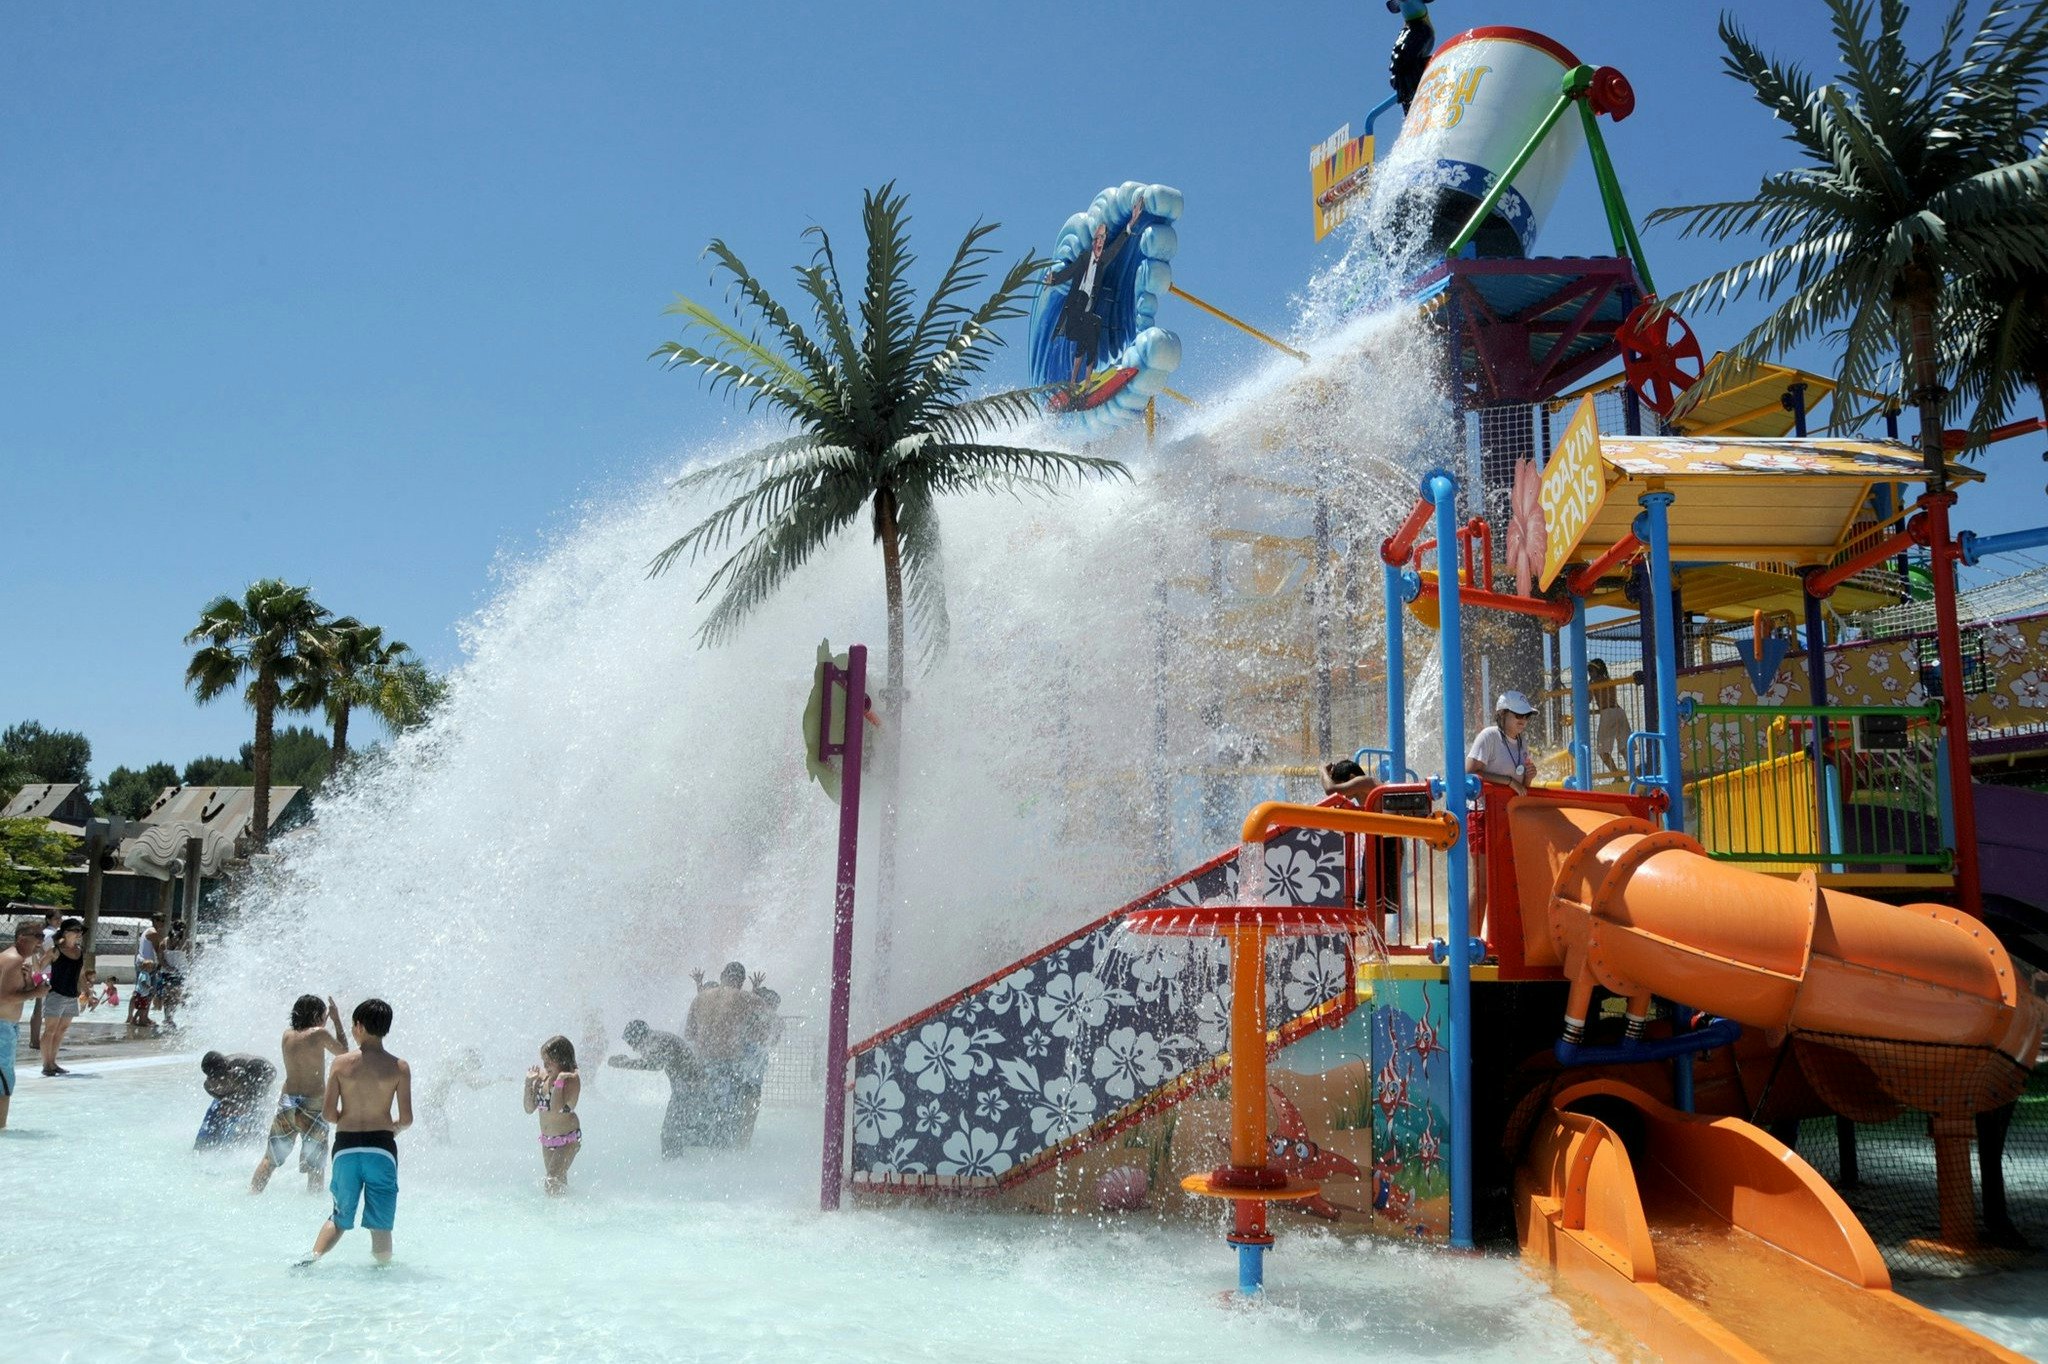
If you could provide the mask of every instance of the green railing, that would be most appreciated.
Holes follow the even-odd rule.
[[[1950,870],[1954,860],[1939,707],[1711,705],[1687,702],[1681,709],[1681,746],[1688,827],[1713,857],[1769,871]]]

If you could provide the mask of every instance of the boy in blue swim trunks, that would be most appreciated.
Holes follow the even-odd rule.
[[[41,945],[42,921],[26,918],[15,925],[11,946],[0,952],[0,1129],[5,1129],[16,1082],[15,1058],[18,1049],[21,1013],[23,1004],[42,999],[49,991],[48,977],[36,974]]]
[[[398,1191],[396,1134],[413,1124],[409,1065],[384,1048],[394,1014],[389,1003],[371,998],[358,1005],[352,1013],[352,1031],[357,1048],[334,1061],[326,1086],[323,1116],[335,1131],[331,1164],[332,1215],[319,1231],[312,1252],[301,1264],[313,1264],[336,1245],[344,1232],[355,1227],[359,1206],[362,1224],[371,1234],[372,1255],[380,1264],[389,1262]]]

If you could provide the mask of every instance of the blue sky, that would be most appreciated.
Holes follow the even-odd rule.
[[[892,177],[911,193],[924,257],[938,257],[977,216],[1003,221],[1004,246],[1047,248],[1059,224],[1103,185],[1131,178],[1177,184],[1189,199],[1176,278],[1245,316],[1284,328],[1291,296],[1331,253],[1307,231],[1306,149],[1380,99],[1395,21],[1372,3],[797,4],[733,5],[10,5],[0,19],[0,180],[8,210],[0,216],[0,488],[11,534],[0,586],[0,724],[29,716],[91,736],[96,769],[233,750],[250,728],[238,706],[196,707],[181,686],[182,636],[207,598],[264,575],[311,583],[327,605],[381,624],[443,667],[459,659],[455,625],[487,598],[494,556],[531,551],[586,498],[641,478],[731,419],[726,406],[644,358],[676,329],[660,311],[678,289],[706,296],[702,244],[721,235],[764,272],[804,259],[801,229],[818,221],[856,242],[859,191]],[[1639,112],[1609,137],[1632,209],[1740,195],[1790,155],[1768,118],[1718,66],[1713,5],[1441,0],[1439,34],[1489,22],[1535,22],[1590,62],[1620,66],[1638,90]],[[1988,532],[2039,523],[2048,512],[2036,442],[2015,441],[1992,459],[1999,495],[1966,497],[1962,523]],[[1181,387],[1212,390],[1252,357],[1235,335],[1192,315],[1173,319],[1189,345]],[[1818,0],[1743,8],[1770,48],[1826,60],[1832,49]],[[1581,165],[1539,248],[1555,255],[1606,250],[1590,172]],[[1660,283],[1672,289],[1735,255],[1660,232],[1646,242]],[[1739,316],[1694,320],[1708,345],[1732,338]]]

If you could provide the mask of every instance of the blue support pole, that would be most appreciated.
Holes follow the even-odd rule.
[[[1263,1256],[1267,1246],[1254,1244],[1240,1244],[1236,1247],[1238,1252],[1239,1294],[1250,1297],[1260,1294],[1263,1288]]]
[[[1572,747],[1578,790],[1592,790],[1594,783],[1593,734],[1591,728],[1590,690],[1587,675],[1588,657],[1586,607],[1583,597],[1573,595],[1573,613],[1568,632],[1574,741]]]
[[[1666,829],[1684,831],[1683,783],[1679,769],[1677,655],[1678,637],[1672,602],[1673,566],[1669,539],[1668,510],[1676,498],[1671,492],[1659,490],[1645,493],[1638,500],[1644,510],[1637,520],[1637,534],[1648,549],[1650,601],[1657,639],[1654,671],[1657,682],[1655,726],[1660,742],[1659,784],[1664,788],[1668,801],[1664,817]]]
[[[1473,1248],[1472,1147],[1471,925],[1469,899],[1469,845],[1462,836],[1447,858],[1449,1014],[1448,1046],[1451,1075],[1451,1123],[1449,1163],[1451,1245],[1463,1249]],[[1434,504],[1437,545],[1445,806],[1464,832],[1468,821],[1460,588],[1457,567],[1457,480],[1449,473],[1438,469],[1425,476],[1421,491]]]
[[[1394,783],[1404,781],[1409,767],[1405,731],[1405,661],[1401,569],[1397,565],[1383,563],[1387,667],[1386,685],[1387,705],[1387,747],[1390,752],[1390,769],[1383,778]]]
[[[1833,852],[1838,850],[1837,818],[1835,811],[1835,789],[1829,780],[1830,771],[1826,756],[1827,722],[1822,716],[1815,715],[1809,749],[1815,796],[1816,837],[1819,851]],[[1804,594],[1804,624],[1810,705],[1821,708],[1829,704],[1826,681],[1824,620],[1821,599],[1809,591]]]

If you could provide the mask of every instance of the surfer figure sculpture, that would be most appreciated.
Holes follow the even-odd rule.
[[[1096,226],[1090,250],[1047,273],[1043,282],[1049,287],[1072,282],[1059,318],[1058,333],[1069,340],[1074,348],[1071,382],[1078,387],[1094,368],[1103,322],[1096,310],[1101,277],[1134,235],[1144,211],[1143,194],[1134,197],[1130,218],[1123,229],[1110,241],[1105,225]]]
[[[1388,12],[1401,15],[1405,22],[1393,48],[1390,60],[1390,84],[1404,114],[1408,112],[1423,73],[1435,47],[1435,37],[1427,6],[1431,0],[1385,0]]]

